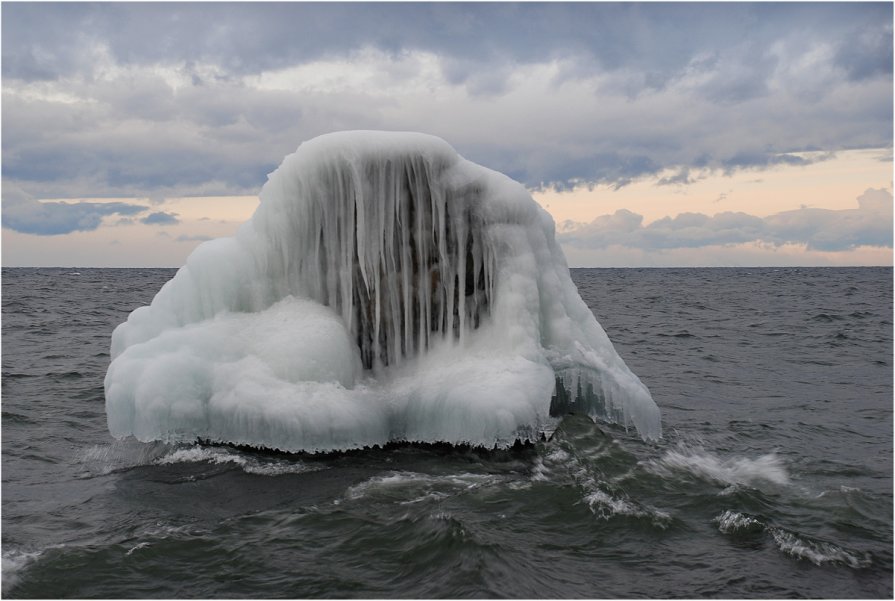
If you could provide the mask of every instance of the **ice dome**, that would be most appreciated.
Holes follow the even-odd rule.
[[[305,142],[267,178],[256,213],[231,237],[202,243],[148,306],[136,309],[112,334],[112,361],[105,379],[107,422],[113,436],[166,441],[209,440],[292,451],[333,451],[398,441],[437,442],[504,447],[549,431],[566,410],[636,429],[645,440],[661,436],[660,413],[643,383],[627,368],[573,284],[550,217],[517,181],[461,158],[444,140],[423,134],[362,131],[334,133]]]

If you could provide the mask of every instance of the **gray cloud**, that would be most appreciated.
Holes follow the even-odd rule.
[[[834,251],[850,249],[860,245],[892,247],[893,241],[893,195],[885,190],[868,189],[858,200],[858,208],[835,211],[831,210],[807,208],[784,212],[765,218],[766,227],[773,237],[771,241],[778,243],[785,242],[804,242],[810,250]]]
[[[689,168],[685,167],[679,170],[677,174],[659,179],[656,184],[657,186],[680,185],[692,184],[694,180],[690,178],[690,172]]]
[[[528,185],[565,188],[578,183],[606,183],[619,187],[667,168],[760,169],[808,161],[794,152],[892,146],[892,5],[884,3],[756,4],[499,3],[495,4],[203,3],[10,3],[3,13],[3,177],[41,195],[137,196],[256,193],[270,171],[303,140],[335,129],[416,129],[444,137],[466,157],[505,172]],[[267,71],[300,66],[319,59],[354,61],[365,47],[379,50],[381,70],[366,85],[351,89],[261,88],[251,77]],[[435,76],[405,57],[415,51],[432,53],[438,62]],[[532,67],[555,60],[555,73],[527,78]],[[428,83],[410,94],[406,85],[425,74]],[[174,86],[164,71],[178,73],[185,84]],[[666,183],[687,185],[686,177]]]
[[[862,80],[882,75],[891,75],[893,70],[893,35],[892,22],[881,22],[879,27],[871,28],[853,27],[846,35],[847,43],[845,40],[836,47],[835,63],[846,71],[851,80]]]
[[[6,7],[3,28],[3,76],[43,79],[62,76],[76,69],[91,70],[92,43],[105,42],[116,61],[123,64],[148,64],[174,59],[188,64],[203,61],[218,64],[233,74],[255,73],[371,45],[396,54],[405,49],[420,49],[481,63],[507,58],[523,62],[577,54],[605,69],[634,68],[655,73],[654,80],[687,64],[701,49],[743,46],[752,54],[782,37],[804,32],[834,35],[842,64],[858,72],[891,69],[891,6],[869,3],[848,6],[841,4],[663,4],[595,3],[585,4],[505,3],[475,4],[383,3],[174,3],[159,7],[151,4],[59,4],[47,6],[24,3]]]
[[[805,166],[834,158],[834,153],[823,153],[806,156],[788,153],[776,154],[769,154],[765,152],[754,152],[739,153],[722,161],[724,172],[729,175],[738,170],[745,169],[762,169],[778,165]]]
[[[3,184],[3,206],[2,223],[3,227],[22,233],[40,235],[58,235],[71,233],[77,231],[94,231],[101,223],[103,218],[112,215],[134,215],[145,211],[147,207],[134,204],[118,202],[103,203],[89,202],[66,203],[58,202],[39,202],[20,189],[12,185]]]
[[[558,237],[560,243],[583,248],[604,248],[615,245],[648,250],[688,248],[758,242],[776,245],[791,244],[805,244],[808,250],[835,251],[850,250],[862,245],[892,248],[893,196],[888,190],[868,189],[858,200],[858,208],[841,210],[806,208],[783,212],[762,218],[739,212],[725,212],[712,216],[696,213],[686,213],[657,220],[647,225],[642,225],[643,217],[623,209],[611,215],[601,216],[589,224],[580,224],[576,229],[566,223]]]
[[[162,212],[154,212],[141,219],[141,223],[148,225],[173,225],[179,223],[179,220],[175,214]]]

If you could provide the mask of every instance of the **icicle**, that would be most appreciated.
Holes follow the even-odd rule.
[[[459,339],[461,346],[465,338],[466,316],[466,279],[467,255],[467,232],[466,215],[461,206],[461,213],[455,221],[455,230],[457,233],[457,241],[456,248],[458,295],[458,309],[457,309],[459,329]]]

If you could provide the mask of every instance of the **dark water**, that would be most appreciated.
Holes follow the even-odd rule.
[[[565,420],[551,441],[517,453],[490,454],[434,448],[396,448],[325,457],[290,457],[215,447],[167,446],[113,441],[106,431],[103,392],[110,332],[133,308],[147,303],[173,270],[3,269],[2,282],[2,524],[3,592],[5,597],[588,597],[891,597],[893,593],[892,418],[892,270],[884,268],[806,269],[739,269],[573,270],[574,281],[631,368],[648,385],[663,413],[664,439],[654,446],[641,442],[635,434],[573,416]]]

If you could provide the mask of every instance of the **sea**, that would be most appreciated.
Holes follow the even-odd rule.
[[[662,413],[663,438],[647,444],[634,432],[570,414],[547,441],[502,451],[434,445],[399,445],[326,455],[283,454],[217,445],[143,443],[113,439],[107,431],[103,390],[111,332],[135,308],[147,304],[175,271],[170,269],[2,269],[2,596],[15,598],[893,598],[893,284],[891,268],[572,269],[572,279],[626,362],[649,388]]]

